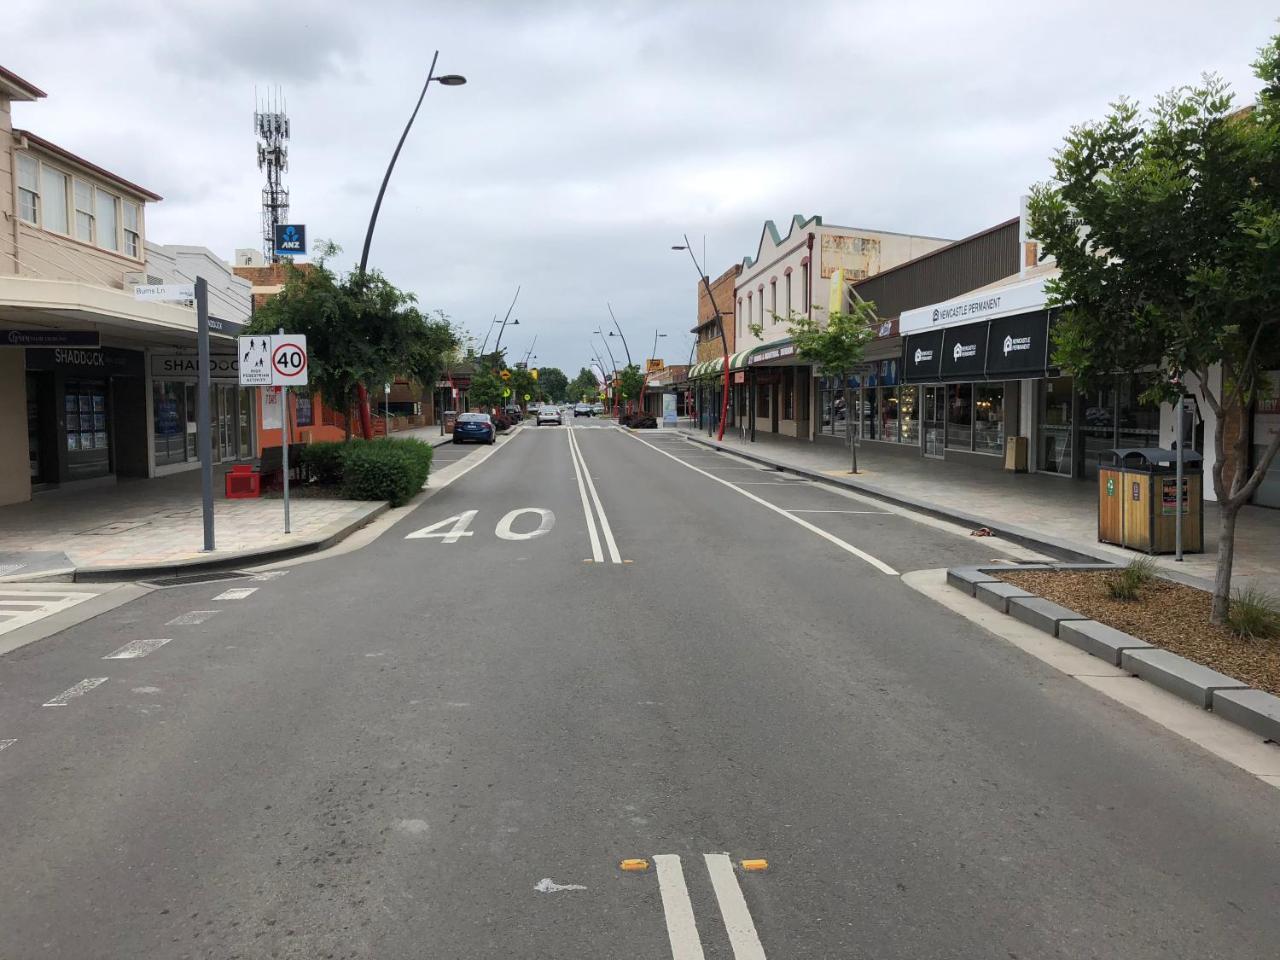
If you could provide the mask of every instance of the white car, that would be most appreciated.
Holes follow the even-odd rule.
[[[562,413],[558,407],[550,405],[544,405],[539,408],[536,417],[536,424],[540,426],[546,423],[553,423],[557,425],[563,425]]]

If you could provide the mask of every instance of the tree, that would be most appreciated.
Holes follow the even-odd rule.
[[[244,331],[250,334],[269,334],[280,330],[307,335],[309,378],[332,409],[349,411],[355,400],[358,384],[380,384],[402,373],[416,376],[432,373],[454,343],[452,329],[443,313],[427,321],[417,308],[415,295],[400,290],[377,272],[338,275],[328,267],[328,262],[340,249],[332,243],[320,243],[316,262],[303,268],[289,265],[283,290],[260,307]]]
[[[637,364],[629,364],[618,373],[618,383],[619,395],[622,400],[627,401],[638,399],[644,386],[645,378]]]
[[[481,408],[496,409],[502,404],[505,383],[489,369],[477,369],[471,379],[468,395],[468,401]]]
[[[538,383],[527,369],[515,368],[510,371],[511,375],[507,383],[512,392],[510,401],[523,409],[527,402],[523,399],[526,395],[535,400],[540,396]]]
[[[1211,621],[1221,624],[1228,614],[1236,521],[1280,448],[1280,433],[1254,440],[1267,446],[1249,471],[1249,431],[1242,427],[1253,405],[1270,389],[1265,372],[1280,362],[1280,36],[1261,50],[1254,69],[1265,85],[1257,103],[1239,112],[1225,83],[1214,75],[1161,96],[1145,120],[1126,98],[1115,103],[1105,119],[1072,128],[1053,160],[1055,182],[1035,186],[1030,203],[1030,231],[1062,270],[1048,285],[1050,301],[1063,309],[1054,337],[1054,360],[1087,390],[1117,374],[1152,373],[1153,384],[1142,396],[1149,402],[1175,402],[1190,387],[1214,414],[1212,483],[1221,515]],[[1228,430],[1235,434],[1228,454]]]
[[[789,332],[795,343],[797,356],[803,360],[812,363],[819,374],[825,377],[838,377],[843,387],[846,424],[846,440],[851,450],[851,473],[857,473],[857,447],[852,428],[854,407],[850,404],[849,379],[854,368],[862,362],[866,345],[875,335],[875,304],[869,301],[854,300],[852,312],[831,311],[825,326],[806,314],[792,312],[788,319]]]
[[[539,371],[539,383],[546,396],[554,401],[565,401],[569,395],[569,382],[567,376],[560,369],[553,367],[541,367]]]
[[[402,372],[424,389],[432,389],[449,362],[456,354],[461,342],[458,334],[447,315],[438,310],[433,313],[432,318],[421,317],[417,328],[411,331],[407,358]]]
[[[599,396],[600,386],[597,376],[588,368],[581,368],[579,373],[568,386],[569,397],[576,402],[584,402],[593,401]]]

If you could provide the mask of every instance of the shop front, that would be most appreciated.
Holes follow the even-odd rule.
[[[811,366],[800,360],[794,342],[788,339],[759,346],[734,356],[747,371],[746,381],[748,389],[747,411],[753,437],[758,432],[769,432],[789,437],[809,439],[813,380]]]
[[[145,374],[142,351],[105,346],[94,349],[27,349],[26,354],[26,390],[29,468],[33,491],[84,481],[100,481],[116,476],[147,476]]]
[[[150,359],[152,419],[152,450],[156,473],[163,474],[198,463],[199,456],[197,447],[199,358],[193,353],[155,351]],[[210,356],[210,420],[214,461],[219,462],[249,459],[255,455],[254,430],[254,389],[239,387],[237,358],[234,353],[215,353]]]

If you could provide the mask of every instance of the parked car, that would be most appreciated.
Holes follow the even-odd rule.
[[[522,421],[525,416],[518,406],[511,406],[506,408],[504,412],[513,423],[518,423]]]
[[[592,417],[593,413],[591,405],[584,403],[578,403],[574,408],[574,414],[575,418],[582,416]]]
[[[563,425],[563,418],[559,408],[550,404],[539,407],[536,416],[536,425],[540,426],[546,423],[553,423],[557,425]]]
[[[488,414],[478,413],[465,413],[458,416],[454,426],[453,443],[476,442],[480,443],[493,444],[496,438],[496,427],[492,419]]]
[[[593,415],[603,415],[605,411],[604,404],[597,403],[591,406],[591,410]]]

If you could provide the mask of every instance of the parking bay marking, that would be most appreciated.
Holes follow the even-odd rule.
[[[144,657],[165,644],[171,642],[171,637],[162,639],[138,639],[131,641],[113,652],[103,657],[103,659],[135,659]]]
[[[232,588],[224,591],[212,599],[216,601],[245,599],[260,589],[256,587],[243,587],[241,588]]]
[[[167,622],[166,625],[196,625],[204,622],[221,611],[215,610],[194,610],[180,615]]]

